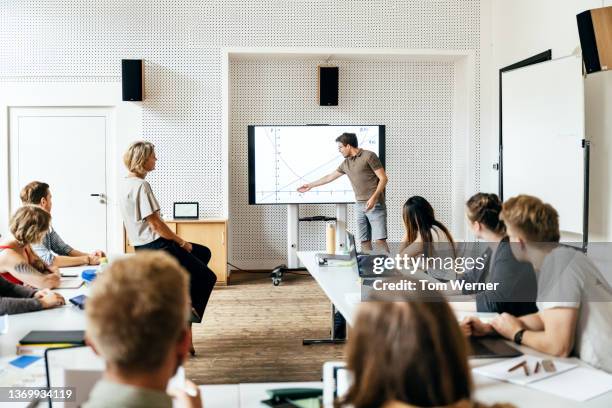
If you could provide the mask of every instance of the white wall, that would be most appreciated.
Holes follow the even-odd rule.
[[[230,47],[289,47],[471,50],[475,52],[473,109],[476,117],[474,132],[475,157],[479,157],[480,119],[480,90],[481,2],[486,0],[423,0],[415,1],[393,0],[294,0],[217,0],[203,1],[147,0],[134,1],[102,0],[94,2],[84,0],[9,0],[0,2],[0,81],[36,81],[61,80],[77,82],[82,80],[101,81],[118,78],[121,58],[142,58],[146,60],[146,99],[143,103],[142,134],[125,132],[124,139],[146,138],[156,144],[159,158],[157,170],[150,175],[152,186],[157,194],[165,216],[171,215],[173,201],[200,201],[200,216],[222,216],[227,214],[224,146],[222,130],[222,49]],[[292,117],[284,117],[283,122],[292,122]],[[405,102],[397,100],[398,108]],[[361,115],[355,111],[356,121]]]
[[[400,215],[402,206],[409,196],[418,194],[428,198],[437,211],[437,217],[450,227],[457,218],[463,223],[463,213],[457,214],[452,205],[455,185],[462,185],[457,179],[466,175],[453,173],[453,150],[464,146],[453,146],[453,103],[455,92],[455,66],[455,62],[425,61],[421,62],[358,60],[331,60],[327,62],[340,68],[339,106],[323,108],[317,104],[317,65],[326,61],[301,59],[277,61],[257,60],[233,60],[230,65],[230,215],[231,261],[238,266],[269,267],[283,263],[286,256],[286,230],[278,227],[286,223],[286,206],[248,206],[248,192],[246,128],[250,124],[298,124],[317,123],[340,124],[386,124],[386,170],[390,177],[386,197],[389,220],[389,241],[398,243],[404,233]],[[300,242],[302,250],[324,250],[325,235],[324,222],[300,224]],[[321,215],[334,216],[334,205],[303,205],[301,215]],[[349,205],[348,227],[354,231],[353,205]]]
[[[493,162],[497,162],[499,126],[498,95],[498,69],[552,48],[553,59],[571,54],[580,46],[576,20],[576,14],[588,9],[612,5],[612,0],[491,0],[491,46],[482,52],[490,54],[492,67],[486,73],[492,91],[488,97],[492,120],[483,131],[481,142],[482,161],[481,182],[482,190],[498,191],[497,172],[490,169]],[[604,72],[588,76],[586,80],[586,133],[592,142],[591,159],[590,240],[612,240],[612,204],[610,183],[612,172],[610,165],[612,158],[612,122],[610,113],[612,108],[612,72]]]

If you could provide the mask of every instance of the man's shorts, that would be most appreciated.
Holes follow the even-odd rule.
[[[359,241],[386,240],[387,238],[387,209],[385,204],[377,203],[373,208],[366,212],[364,212],[367,203],[359,201],[355,203],[354,209],[356,217],[357,232],[356,237]]]

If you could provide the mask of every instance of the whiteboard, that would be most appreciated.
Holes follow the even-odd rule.
[[[583,234],[584,154],[582,143],[585,136],[584,87],[582,72],[582,60],[580,56],[571,56],[541,63],[502,73],[503,189],[505,199],[521,194],[533,195],[552,205],[558,211],[561,231]]]
[[[305,193],[298,193],[297,188],[305,184],[312,182],[336,170],[344,159],[338,150],[336,138],[343,133],[356,133],[359,147],[373,152],[380,156],[384,138],[384,126],[341,126],[316,125],[312,126],[249,126],[249,204],[296,204],[319,203],[355,203],[355,196],[348,177],[344,176],[328,184],[315,188]]]

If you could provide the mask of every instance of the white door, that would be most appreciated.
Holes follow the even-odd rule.
[[[107,250],[106,159],[106,142],[110,128],[111,110],[107,108],[88,108],[39,107],[41,108],[10,108],[9,126],[10,130],[10,178],[11,212],[15,211],[21,204],[19,197],[20,190],[28,183],[35,180],[49,183],[52,195],[52,224],[65,242],[77,249],[88,252],[98,249]]]

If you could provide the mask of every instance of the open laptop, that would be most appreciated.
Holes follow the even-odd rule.
[[[325,362],[323,366],[323,406],[327,407],[333,405],[333,402],[336,398],[344,396],[348,390],[352,382],[352,374],[346,367],[346,363],[339,361],[333,361],[331,362]]]
[[[67,387],[65,391],[72,390],[71,400],[61,402],[48,400],[49,408],[66,407],[79,407],[88,400],[90,394],[97,381],[102,378],[106,363],[88,346],[78,346],[65,348],[50,348],[45,351],[45,364],[47,383],[47,387]],[[179,367],[174,376],[169,381],[168,388],[185,388],[185,376],[183,367]]]
[[[348,250],[348,254],[339,254],[319,253],[315,255],[320,265],[327,265],[329,260],[338,261],[350,261],[357,258],[357,253],[354,235],[347,231],[346,233],[347,237],[349,252]]]
[[[72,394],[68,400],[62,402],[48,400],[49,407],[53,408],[60,407],[79,407],[87,400],[91,391],[95,384],[102,376],[105,366],[104,362],[89,346],[76,346],[78,347],[58,348],[50,348],[45,351],[45,361],[47,384],[48,388],[55,387],[68,387],[65,391],[71,390]]]
[[[481,359],[492,358],[509,358],[521,356],[523,353],[511,346],[504,340],[501,338],[491,338],[485,337],[479,338],[471,337],[467,340],[469,345],[468,352],[469,358]]]

